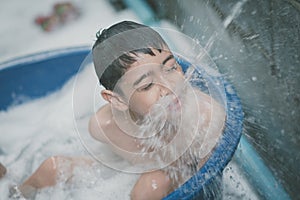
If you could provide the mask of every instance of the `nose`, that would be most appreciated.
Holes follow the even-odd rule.
[[[160,83],[159,88],[160,92],[160,96],[163,97],[168,95],[172,92],[171,91],[167,85],[161,85]]]
[[[160,97],[163,97],[170,94],[172,92],[171,89],[171,85],[169,80],[164,75],[160,75],[157,79],[157,84],[159,88],[160,92]]]

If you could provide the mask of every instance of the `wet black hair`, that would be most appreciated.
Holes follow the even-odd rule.
[[[113,25],[107,29],[103,29],[99,31],[96,35],[97,39],[92,48],[94,65],[100,84],[104,86],[107,89],[112,90],[118,90],[118,88],[115,88],[116,84],[130,66],[132,64],[136,62],[137,54],[143,53],[144,54],[155,55],[151,48],[155,49],[161,52],[163,48],[167,47],[167,45],[160,35],[153,29],[145,25],[140,24],[130,21],[123,21]]]

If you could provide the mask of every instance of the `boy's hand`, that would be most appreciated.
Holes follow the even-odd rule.
[[[7,170],[6,169],[0,162],[0,178],[1,178],[5,175]]]

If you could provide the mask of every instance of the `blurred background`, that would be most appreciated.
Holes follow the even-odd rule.
[[[296,0],[269,0],[265,1],[253,0],[230,0],[226,1],[216,0],[166,0],[162,1],[150,0],[77,0],[67,1],[71,4],[71,8],[62,6],[54,8],[54,5],[65,1],[46,0],[42,1],[34,0],[21,1],[15,0],[6,1],[0,0],[0,62],[24,55],[65,47],[92,45],[95,40],[95,34],[100,29],[122,20],[132,20],[152,26],[166,26],[179,30],[193,39],[204,47],[209,47],[208,52],[220,70],[235,87],[242,101],[245,114],[244,133],[279,183],[283,186],[292,199],[299,199],[300,177],[299,173],[300,159],[300,47],[300,2]],[[53,13],[58,12],[60,8],[66,14],[64,22],[58,21]],[[264,198],[259,188],[253,186],[257,193]],[[255,179],[252,174],[244,174],[250,179]],[[147,9],[141,10],[141,3]]]

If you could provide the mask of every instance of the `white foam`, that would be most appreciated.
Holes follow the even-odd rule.
[[[66,83],[62,89],[45,97],[27,102],[22,105],[12,107],[6,112],[0,112],[0,144],[1,148],[4,153],[0,155],[0,160],[8,169],[8,174],[0,181],[0,193],[7,197],[9,185],[19,184],[26,178],[36,170],[39,165],[47,158],[53,155],[76,156],[89,156],[82,145],[76,130],[90,138],[87,126],[90,115],[94,112],[93,107],[86,105],[86,99],[93,99],[94,91],[85,89],[95,86],[97,80],[91,76],[92,70],[90,65],[84,69],[77,77],[77,82],[80,87],[74,88],[80,91],[82,97],[77,102],[81,105],[78,113],[81,120],[75,120],[76,124],[74,122],[73,107],[72,108],[73,89],[75,77]],[[98,199],[100,194],[102,199],[123,199],[128,196],[136,180],[137,175],[122,173],[105,167],[99,164],[98,166],[87,170],[80,168],[75,171],[74,182],[68,185],[58,185],[52,188],[44,189],[41,193],[37,194],[37,199],[45,199],[51,192],[51,198],[56,199],[66,199],[70,197],[73,199],[81,199],[84,197],[88,199]],[[97,142],[100,150],[106,148],[99,142]],[[103,105],[104,102],[99,101],[98,105]]]

